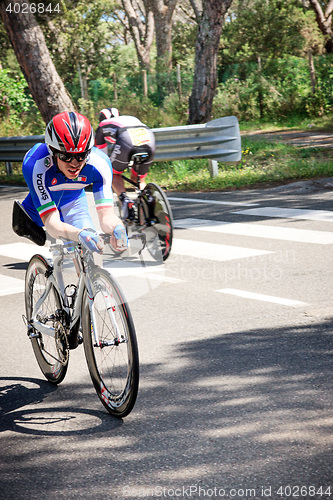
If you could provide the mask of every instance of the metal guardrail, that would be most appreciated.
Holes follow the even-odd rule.
[[[156,149],[154,159],[156,162],[186,159],[207,158],[209,165],[210,176],[216,176],[218,172],[218,161],[229,162],[235,162],[241,160],[241,142],[238,119],[234,116],[215,119],[205,124],[160,128],[152,129],[156,140]],[[26,152],[38,142],[44,142],[44,135],[37,135],[36,136],[16,137],[0,137],[0,162],[6,162],[7,173],[10,173],[11,166],[11,162],[15,162],[22,161]]]

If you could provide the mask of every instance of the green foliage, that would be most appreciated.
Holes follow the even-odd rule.
[[[183,96],[179,100],[179,94],[175,92],[171,94],[165,99],[163,103],[162,114],[162,121],[161,126],[164,127],[174,126],[186,124],[188,117],[188,97]]]
[[[28,86],[25,79],[21,76],[16,78],[9,77],[9,70],[0,70],[0,113],[5,114],[7,110],[11,109],[11,111],[18,112],[26,111],[29,107],[30,102],[31,104],[31,99],[25,95],[25,90]]]
[[[66,85],[71,87],[77,76],[79,66],[83,76],[93,79],[108,75],[112,54],[112,49],[116,42],[115,26],[120,26],[115,22],[115,3],[111,0],[96,0],[92,2],[88,0],[82,0],[75,2],[62,0],[60,15],[52,15],[52,22],[45,22],[42,26],[47,44],[58,71]]]
[[[212,178],[209,173],[207,160],[188,160],[156,163],[152,165],[149,174],[149,181],[154,181],[167,189],[185,191],[201,191],[235,189],[247,188],[251,186],[277,185],[295,180],[319,178],[333,175],[333,162],[329,151],[321,149],[304,150],[282,143],[246,138],[242,139],[243,150],[242,161],[235,163],[225,163],[219,162],[218,175]]]
[[[18,126],[22,125],[22,121],[21,117],[22,113],[28,111],[33,102],[29,94],[26,94],[26,89],[28,86],[25,79],[22,76],[13,78],[9,75],[9,70],[4,70],[0,69],[0,115],[2,118],[6,117],[7,123],[11,126]]]
[[[303,45],[303,39],[300,32],[300,19],[302,15],[298,0],[271,0],[267,1],[259,0],[237,0],[232,5],[229,20],[225,25],[223,32],[223,45],[227,53],[226,55],[236,61],[252,60],[257,61],[259,56],[263,62],[270,58],[277,58],[282,57],[286,54],[298,54]]]
[[[197,30],[197,25],[189,23],[187,24],[178,21],[173,27],[172,46],[172,59],[173,65],[180,64],[188,69],[194,70],[194,52],[193,48],[195,47]]]
[[[213,102],[213,107],[212,114],[213,118],[236,115],[240,121],[251,119],[259,118],[259,112],[257,100],[257,84],[254,75],[250,75],[245,81],[242,81],[238,78],[231,78],[225,83],[220,84],[217,94]]]
[[[233,0],[227,21],[224,25],[219,64],[219,84],[213,104],[212,118],[233,115],[238,117],[242,127],[252,121],[263,127],[265,123],[292,125],[300,119],[323,119],[333,108],[333,55],[323,53],[324,39],[318,28],[313,11],[305,9],[299,0]],[[177,19],[173,27],[173,71],[157,75],[154,67],[156,52],[154,45],[151,52],[151,70],[147,74],[148,96],[144,97],[143,75],[140,69],[134,44],[130,39],[125,40],[121,2],[114,0],[51,0],[52,5],[60,4],[60,14],[37,15],[55,64],[78,110],[87,115],[95,128],[98,123],[98,111],[104,107],[117,106],[123,114],[135,115],[151,127],[186,125],[188,118],[188,99],[192,89],[194,65],[194,50],[197,25],[188,15],[186,23]],[[22,130],[43,133],[44,124],[30,96],[4,28],[0,22],[0,60],[6,72],[0,72],[0,134],[5,135],[20,135]],[[311,91],[307,54],[309,48],[315,56],[316,86],[315,96]],[[181,63],[181,99],[178,94],[177,72],[174,66]],[[87,93],[82,96],[82,79],[86,81]],[[116,74],[116,90],[112,75]]]
[[[213,117],[236,115],[240,121],[255,120],[274,120],[281,122],[288,120],[293,116],[313,118],[317,116],[322,116],[330,111],[333,105],[333,55],[315,56],[314,61],[317,79],[316,94],[312,94],[308,62],[304,57],[289,56],[269,60],[263,69],[259,71],[257,65],[251,62],[226,66],[225,73],[228,77],[219,85],[217,95],[213,103]],[[260,102],[262,107],[262,117],[260,113]]]

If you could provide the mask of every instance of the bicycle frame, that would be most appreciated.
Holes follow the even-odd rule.
[[[132,411],[137,397],[139,377],[139,361],[137,341],[134,324],[128,304],[117,282],[108,271],[94,262],[94,255],[79,244],[60,244],[52,239],[51,249],[53,261],[48,263],[42,255],[34,255],[30,260],[26,274],[25,287],[25,299],[28,333],[36,359],[43,374],[50,383],[57,384],[61,383],[66,375],[68,367],[70,350],[75,349],[82,343],[87,364],[92,382],[100,400],[109,413],[118,418],[126,416]],[[67,262],[73,258],[75,266],[75,278],[65,272]],[[106,244],[110,244],[110,235],[100,234]]]
[[[101,346],[98,336],[97,325],[95,318],[94,307],[92,307],[93,299],[92,287],[90,281],[87,271],[91,265],[94,265],[92,255],[87,252],[84,257],[78,247],[75,247],[73,252],[68,252],[68,255],[74,254],[74,260],[78,267],[80,272],[77,283],[73,307],[69,306],[68,299],[66,294],[62,268],[65,255],[64,246],[56,244],[50,247],[53,258],[53,268],[51,268],[47,277],[46,289],[35,305],[32,314],[32,319],[29,325],[31,331],[30,336],[31,338],[40,336],[38,332],[55,338],[56,334],[56,329],[46,325],[42,322],[38,320],[38,314],[43,303],[47,298],[51,290],[52,285],[56,289],[61,301],[61,306],[65,313],[68,332],[70,332],[81,316],[83,298],[85,289],[87,289],[88,300],[94,335],[95,345]],[[113,324],[117,327],[112,316],[112,312],[110,309],[109,313]],[[33,330],[38,330],[35,334]]]

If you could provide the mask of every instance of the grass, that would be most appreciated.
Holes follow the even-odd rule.
[[[154,181],[169,190],[192,191],[215,191],[250,188],[260,185],[264,186],[281,184],[296,180],[327,177],[333,175],[333,162],[331,150],[320,148],[306,148],[302,149],[279,142],[242,138],[242,161],[235,163],[219,163],[218,174],[214,179],[210,177],[207,160],[180,161],[165,163],[155,163],[150,170],[149,180]]]
[[[242,137],[242,158],[240,162],[234,163],[223,163],[219,162],[218,175],[212,178],[209,173],[207,160],[188,160],[154,163],[151,167],[147,179],[149,181],[156,182],[166,190],[183,191],[216,191],[242,189],[253,187],[283,184],[295,180],[320,178],[333,176],[333,162],[331,149],[317,148],[301,148],[292,146],[282,142],[263,140],[256,138]],[[7,177],[4,163],[0,163],[0,184],[25,185],[21,170],[21,164],[13,163],[14,174]]]

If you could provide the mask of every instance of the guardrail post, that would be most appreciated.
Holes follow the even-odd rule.
[[[212,177],[214,177],[218,175],[218,162],[215,160],[208,159],[208,163],[210,175]]]
[[[8,175],[12,175],[13,173],[12,162],[8,161],[6,163],[6,174]]]

